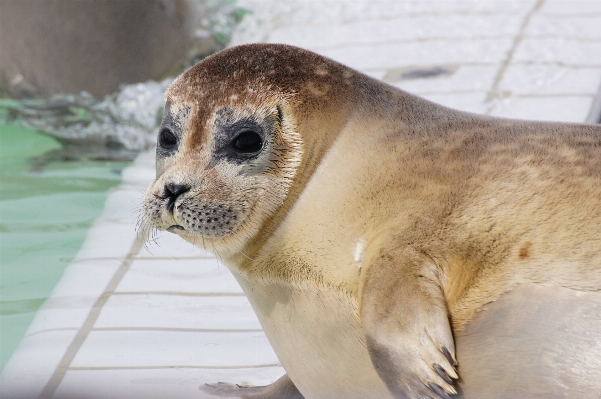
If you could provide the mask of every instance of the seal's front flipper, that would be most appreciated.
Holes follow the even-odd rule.
[[[440,277],[442,271],[431,258],[419,252],[411,250],[397,250],[383,253],[367,266],[361,288],[361,318],[366,337],[367,347],[374,367],[395,398],[448,398],[450,394],[456,394],[453,382],[458,376],[455,370],[454,343]]]
[[[200,390],[215,396],[235,398],[252,399],[304,399],[302,395],[295,386],[288,376],[284,375],[272,384],[265,386],[247,387],[226,383],[220,382],[213,384],[206,384],[199,387]]]

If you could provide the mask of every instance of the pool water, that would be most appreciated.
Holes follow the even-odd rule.
[[[82,244],[88,228],[102,210],[109,189],[121,182],[120,172],[128,163],[85,160],[53,162],[43,165],[33,159],[61,147],[55,140],[28,129],[16,126],[0,124],[0,370],[3,368],[26,331],[37,310],[47,298]]]

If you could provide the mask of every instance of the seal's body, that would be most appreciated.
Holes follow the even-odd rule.
[[[524,387],[523,395],[547,395],[573,389],[601,389],[598,360],[583,361],[582,368],[569,361],[553,362],[567,352],[600,356],[601,348],[586,341],[562,346],[561,333],[542,336],[536,331],[563,324],[601,336],[601,300],[595,292],[601,289],[601,130],[600,126],[506,120],[475,115],[445,108],[386,85],[325,58],[297,48],[279,45],[252,45],[230,49],[199,63],[176,80],[167,93],[166,117],[158,140],[156,181],[150,186],[144,205],[145,219],[151,226],[177,233],[187,240],[214,252],[226,263],[241,284],[288,375],[271,388],[231,390],[217,387],[214,392],[252,397],[303,396],[307,398],[391,398],[445,397],[456,392],[456,342],[462,379],[458,384],[467,398],[472,391],[483,397],[510,394],[523,361],[540,365],[543,377]],[[561,320],[532,319],[532,328],[504,321],[523,310],[568,304],[572,311]],[[480,370],[478,353],[492,345],[487,362],[516,359],[503,386],[503,370],[496,367],[495,384]],[[532,296],[508,295],[526,288]],[[557,384],[536,387],[538,380]],[[523,348],[503,346],[520,341]],[[561,382],[550,374],[564,373]]]

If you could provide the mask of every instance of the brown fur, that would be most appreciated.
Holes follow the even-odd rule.
[[[249,45],[226,50],[193,67],[176,80],[166,95],[171,104],[192,109],[179,152],[162,163],[149,194],[158,193],[167,182],[183,178],[196,187],[201,181],[211,189],[193,195],[216,197],[213,180],[222,179],[232,193],[243,192],[253,204],[240,228],[228,236],[212,239],[181,231],[179,235],[222,256],[243,286],[290,378],[305,396],[324,397],[346,389],[341,385],[326,395],[313,375],[314,387],[294,362],[312,361],[316,370],[332,373],[333,360],[306,353],[288,353],[291,342],[277,330],[285,313],[269,310],[284,303],[288,312],[296,312],[300,303],[324,303],[340,311],[341,323],[362,336],[355,356],[365,360],[367,351],[375,369],[394,397],[418,397],[456,391],[441,373],[456,377],[451,358],[443,356],[446,349],[454,358],[453,339],[485,304],[491,303],[522,282],[586,291],[601,290],[601,126],[509,120],[464,113],[446,108],[391,87],[311,52],[283,45]],[[266,109],[265,113],[281,113],[282,125],[275,131],[289,151],[273,155],[266,173],[240,180],[224,165],[213,168],[203,157],[210,153],[216,111],[224,107],[239,109]],[[328,348],[328,333],[309,338],[319,326],[296,326],[306,334],[308,348]],[[162,214],[151,223],[162,229],[177,222],[177,217]],[[348,370],[328,377],[332,385],[354,372],[350,361]],[[373,372],[364,361],[355,360],[365,368],[363,376]],[[376,380],[371,392],[381,392]],[[435,365],[445,370],[436,374]]]

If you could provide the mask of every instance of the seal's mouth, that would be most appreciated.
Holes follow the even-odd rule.
[[[169,227],[166,230],[172,233],[176,233],[180,231],[185,230],[186,229],[182,226],[180,225],[173,225]]]

